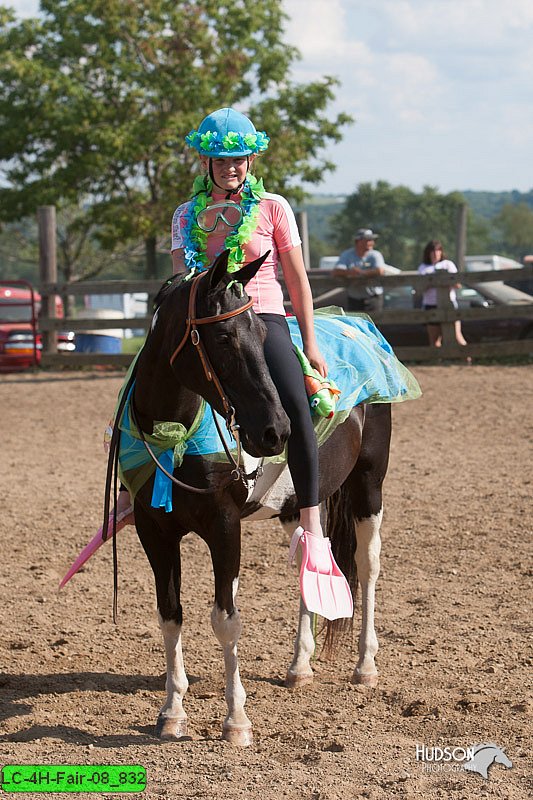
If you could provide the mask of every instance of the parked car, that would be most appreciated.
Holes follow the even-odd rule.
[[[26,281],[5,281],[0,287],[0,372],[19,371],[40,363],[42,347],[42,337],[38,330],[37,318],[40,309],[41,297]],[[58,351],[74,351],[74,332],[59,332],[58,337]],[[63,305],[58,297],[56,303],[56,315],[63,318]]]
[[[456,289],[458,303],[460,308],[489,308],[502,305],[511,307],[522,306],[531,308],[533,304],[533,296],[506,285],[501,280],[487,283],[474,284]],[[475,343],[515,340],[533,338],[533,320],[530,316],[514,318],[462,320],[462,331],[468,343]],[[421,323],[393,323],[383,322],[378,325],[383,334],[393,346],[425,346],[428,342],[426,326]],[[411,285],[384,289],[384,308],[402,310],[420,308],[420,298]]]
[[[513,259],[495,254],[487,254],[485,255],[471,255],[465,257],[465,271],[469,272],[482,271],[516,269],[521,269],[523,265]]]
[[[465,271],[471,272],[493,270],[507,270],[511,269],[516,270],[516,277],[506,279],[505,283],[510,286],[528,294],[533,295],[533,277],[524,278],[521,273],[522,267],[528,264],[527,257],[524,257],[524,263],[522,264],[513,259],[493,254],[495,255],[474,255],[465,257]]]

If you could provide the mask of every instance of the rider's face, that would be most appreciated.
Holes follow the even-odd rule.
[[[246,156],[233,158],[229,157],[213,158],[212,161],[213,174],[216,185],[226,191],[236,190],[244,181],[247,173],[248,163],[251,165],[256,156],[253,153],[248,160]],[[207,169],[209,168],[209,159],[203,156],[201,158],[202,162]]]

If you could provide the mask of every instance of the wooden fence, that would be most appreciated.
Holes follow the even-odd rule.
[[[394,347],[400,360],[428,362],[444,359],[460,359],[464,361],[466,357],[493,357],[526,354],[533,354],[533,339],[474,344],[461,347],[455,342],[454,320],[493,320],[513,318],[527,318],[533,320],[533,304],[516,306],[503,305],[486,308],[454,308],[449,301],[449,288],[458,282],[466,286],[492,281],[527,279],[533,278],[533,266],[527,266],[520,270],[510,270],[460,273],[453,275],[440,273],[424,277],[410,272],[379,278],[379,284],[385,288],[409,285],[420,293],[430,286],[436,287],[438,307],[434,310],[387,310],[374,314],[373,318],[377,325],[388,323],[441,323],[443,333],[443,344],[442,348],[428,347]],[[39,322],[40,329],[45,333],[42,366],[76,366],[102,364],[121,366],[129,364],[133,356],[127,354],[69,353],[57,353],[55,345],[55,333],[60,330],[76,331],[136,328],[148,330],[152,316],[114,319],[89,318],[64,320],[55,318],[55,304],[51,301],[54,295],[84,295],[146,292],[153,297],[162,285],[160,281],[116,281],[95,281],[65,285],[58,282],[43,283],[40,287],[44,310]],[[358,286],[376,285],[376,278],[363,278],[335,277],[329,272],[315,270],[308,272],[315,308],[331,305],[344,305],[350,281],[356,281]],[[285,303],[290,311],[288,298]]]

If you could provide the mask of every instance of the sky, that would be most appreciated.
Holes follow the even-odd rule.
[[[353,125],[343,128],[343,141],[326,149],[327,157],[338,166],[312,191],[330,194],[351,194],[359,183],[382,180],[418,191],[429,185],[445,193],[456,190],[529,191],[533,186],[533,59],[530,52],[533,39],[533,0],[337,0],[284,0],[283,5],[288,16],[285,40],[299,49],[302,58],[293,68],[291,79],[304,83],[330,74],[341,81],[328,111],[332,117],[343,110],[356,118]],[[0,0],[24,15],[37,13],[37,0]]]

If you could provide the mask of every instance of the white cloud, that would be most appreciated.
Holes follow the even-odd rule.
[[[356,117],[356,124],[345,130],[345,142],[331,148],[328,157],[339,164],[338,173],[326,179],[321,189],[333,192],[352,191],[358,182],[382,179],[418,188],[428,183],[445,191],[464,188],[529,190],[533,182],[529,169],[533,122],[532,86],[533,82],[533,60],[529,54],[533,37],[533,0],[356,0],[284,0],[283,7],[290,17],[286,31],[286,41],[297,46],[304,59],[294,67],[294,79],[307,82],[325,75],[336,75],[341,82],[331,114],[347,111]],[[33,15],[38,11],[38,0],[7,0],[20,14]]]
[[[288,37],[304,53],[304,62],[296,68],[295,78],[305,80],[325,74],[337,74],[342,81],[333,111],[345,110],[355,115],[358,123],[345,133],[345,142],[332,148],[329,157],[341,165],[335,177],[325,179],[326,191],[352,191],[356,182],[383,179],[417,188],[429,183],[447,191],[469,187],[484,189],[532,188],[533,180],[524,165],[530,163],[528,137],[533,125],[533,108],[530,101],[533,78],[533,60],[528,56],[533,32],[533,4],[528,0],[404,0],[309,0],[285,0],[284,7],[292,16]]]
[[[342,0],[329,0],[328,4],[320,0],[290,0],[284,3],[284,8],[291,17],[287,25],[288,37],[293,41],[297,41],[299,48],[305,60],[314,60],[337,55],[337,50],[332,51],[331,45],[334,41],[338,47],[343,45],[344,13]]]
[[[3,0],[2,4],[13,8],[20,17],[34,16],[38,13],[39,5],[38,0]]]
[[[431,34],[430,42],[438,47],[481,45],[485,47],[499,46],[511,35],[531,26],[533,22],[533,6],[529,0],[508,0],[504,3],[499,0],[383,0],[376,4],[382,7],[383,15],[394,32],[404,40],[412,40],[412,44],[427,41],[428,34]]]

